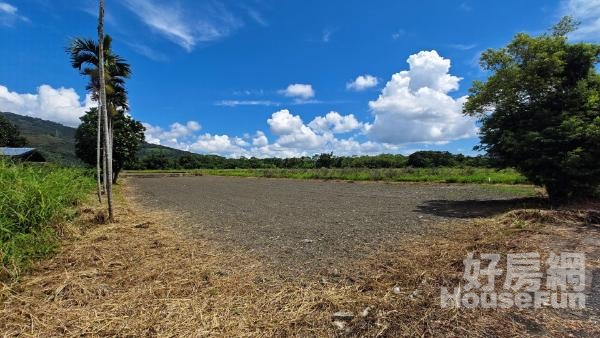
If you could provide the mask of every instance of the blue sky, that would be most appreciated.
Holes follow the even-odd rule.
[[[471,155],[478,139],[476,122],[461,115],[460,109],[472,80],[486,78],[478,66],[478,56],[484,49],[504,46],[516,32],[542,33],[564,14],[573,15],[583,23],[572,38],[582,40],[597,40],[600,35],[600,0],[530,1],[307,1],[107,0],[106,31],[114,37],[114,50],[132,64],[133,76],[128,83],[131,115],[146,124],[148,141],[200,153],[213,153],[228,156],[297,156],[332,151],[337,154],[409,153],[421,149],[447,150]],[[3,45],[0,54],[0,110],[48,119],[75,126],[80,115],[95,103],[86,98],[85,79],[70,67],[65,48],[72,37],[96,37],[96,1],[48,0],[0,0],[0,32]]]

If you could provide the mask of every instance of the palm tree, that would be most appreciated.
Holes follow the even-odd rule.
[[[104,36],[104,0],[100,0],[98,24],[98,43],[92,40],[77,38],[73,40],[67,50],[70,55],[72,66],[80,71],[82,75],[89,76],[89,82],[86,89],[91,92],[93,99],[99,103],[99,111],[97,125],[97,163],[98,197],[101,201],[101,184],[100,180],[101,174],[100,166],[101,158],[101,147],[104,151],[103,171],[104,175],[103,182],[108,199],[109,219],[113,220],[112,205],[112,116],[124,113],[128,110],[127,95],[125,87],[125,81],[131,74],[130,66],[123,58],[113,53],[111,49],[112,40],[109,35]],[[101,146],[101,129],[105,130],[104,147]]]
[[[106,155],[107,168],[106,172],[109,180],[106,181],[107,190],[108,212],[109,223],[114,221],[113,213],[112,192],[112,155],[111,132],[108,120],[109,120],[107,108],[106,75],[108,74],[106,71],[104,47],[104,24],[105,4],[104,0],[100,0],[98,26],[98,39],[99,43],[98,54],[98,65],[99,72],[98,76],[100,89],[99,93],[100,105],[103,117],[103,122],[105,134],[104,140],[104,144],[107,156]]]
[[[112,144],[112,118],[117,114],[121,114],[129,110],[127,98],[127,92],[125,88],[125,80],[130,77],[131,71],[130,66],[125,59],[113,53],[111,47],[112,39],[109,35],[103,37],[103,53],[105,73],[104,78],[107,103],[106,107],[108,116],[109,144]],[[74,38],[67,50],[70,56],[72,66],[80,71],[82,75],[89,77],[89,82],[86,88],[92,95],[92,97],[95,101],[100,102],[100,94],[101,90],[99,62],[100,58],[100,45],[93,40],[80,38]],[[113,149],[109,146],[103,147],[104,155],[104,161],[102,161],[102,170],[100,169],[101,155],[101,132],[102,118],[103,114],[98,114],[97,133],[97,173],[98,195],[99,200],[101,201],[101,190],[107,191],[107,182],[112,179],[112,175],[108,175],[107,165],[108,159],[107,149]],[[101,173],[105,175],[101,181]]]

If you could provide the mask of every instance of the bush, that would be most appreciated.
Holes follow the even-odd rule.
[[[35,258],[43,257],[54,250],[58,244],[57,236],[52,226],[68,218],[72,213],[72,207],[83,200],[92,190],[94,186],[93,178],[81,169],[18,165],[0,161],[0,219],[0,251],[2,270],[1,277],[14,277]]]

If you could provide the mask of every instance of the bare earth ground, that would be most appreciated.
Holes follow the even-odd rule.
[[[226,245],[242,248],[271,264],[282,274],[292,278],[342,269],[386,244],[411,237],[453,230],[447,227],[441,228],[435,225],[452,219],[460,220],[477,216],[489,216],[506,210],[510,207],[521,207],[525,204],[532,204],[536,200],[513,200],[517,196],[474,185],[408,183],[352,182],[207,176],[189,177],[158,177],[152,178],[130,178],[137,197],[136,202],[151,209],[172,210],[179,215],[176,224],[185,233],[195,238],[207,239]]]
[[[0,335],[5,336],[136,336],[235,337],[278,336],[318,337],[327,336],[378,337],[422,336],[483,337],[545,336],[568,337],[600,337],[599,313],[600,221],[597,204],[555,210],[525,209],[498,213],[523,206],[524,200],[512,200],[479,187],[456,185],[398,185],[282,180],[214,178],[202,177],[202,187],[187,177],[178,183],[153,178],[126,183],[114,224],[99,224],[103,217],[97,206],[81,206],[78,223],[59,225],[66,238],[59,254],[38,263],[18,282],[0,285]],[[540,251],[544,259],[549,250],[586,252],[588,267],[588,310],[531,310],[441,309],[439,305],[440,286],[454,287],[462,283],[463,263],[466,252],[497,253]],[[349,310],[355,317],[333,326],[332,313]],[[310,247],[336,258],[322,262],[312,258]],[[260,234],[278,234],[282,249]],[[348,233],[367,242],[365,247],[349,239]],[[335,216],[340,224],[322,219]],[[472,217],[497,215],[492,218],[477,219]],[[352,224],[370,226],[367,231]],[[341,268],[324,274],[324,269]]]

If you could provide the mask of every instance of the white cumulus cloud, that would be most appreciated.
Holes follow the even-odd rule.
[[[267,120],[267,122],[273,134],[278,135],[276,143],[282,146],[306,149],[315,149],[321,147],[327,140],[328,136],[319,135],[312,129],[304,124],[300,116],[298,115],[292,115],[287,109],[283,109],[272,114],[271,118]]]
[[[238,137],[231,137],[227,135],[214,135],[207,133],[206,134],[200,135],[195,142],[190,145],[188,150],[198,153],[217,154],[233,157],[245,156],[247,153],[244,147],[248,145],[244,140]]]
[[[450,60],[442,57],[435,51],[422,51],[408,57],[409,69],[392,75],[392,77],[376,100],[368,103],[375,117],[374,124],[367,126],[369,136],[376,141],[394,144],[417,142],[446,142],[476,135],[477,130],[474,119],[462,115],[462,106],[466,100],[466,96],[454,98],[448,94],[458,89],[461,78],[449,74],[450,66]]]
[[[248,152],[244,149],[251,144],[242,138],[227,135],[209,134],[211,133],[197,134],[202,129],[200,124],[195,121],[189,121],[184,124],[176,122],[172,124],[166,129],[146,123],[142,123],[146,129],[145,133],[146,141],[149,143],[162,145],[182,150],[206,154],[216,154],[233,157],[245,156]]]
[[[273,113],[271,117],[266,121],[269,125],[272,132],[277,135],[282,135],[291,133],[299,129],[303,126],[303,122],[299,115],[293,115],[286,109]]]
[[[150,143],[168,146],[178,148],[185,148],[186,146],[185,142],[197,131],[201,130],[201,125],[195,121],[188,121],[187,123],[183,124],[177,122],[170,125],[168,129],[164,130],[163,128],[146,123],[142,123],[146,129],[145,133],[146,141]]]
[[[91,107],[98,106],[91,99],[89,93],[82,102],[79,96],[73,88],[60,88],[56,89],[48,85],[41,85],[35,94],[11,92],[7,87],[0,85],[0,111],[11,112],[17,114],[29,116],[52,121],[70,126],[76,126],[80,124],[79,118]]]
[[[255,136],[252,141],[252,145],[254,146],[261,147],[267,146],[269,143],[268,139],[264,132],[258,130]]]
[[[378,85],[378,79],[374,76],[366,74],[367,75],[362,75],[358,76],[355,80],[350,82],[346,84],[346,88],[349,90],[360,91],[368,89],[374,87]]]
[[[337,112],[332,111],[324,116],[319,116],[315,118],[310,122],[308,126],[314,130],[324,132],[330,131],[334,133],[346,133],[363,127],[363,124],[357,120],[353,114],[343,116]]]
[[[279,91],[279,93],[287,97],[291,97],[300,100],[307,100],[312,98],[315,96],[315,92],[311,84],[290,84],[287,88]]]
[[[242,137],[206,133],[200,135],[194,132],[197,128],[190,128],[190,121],[186,124],[174,123],[167,130],[147,124],[143,124],[146,128],[146,138],[148,142],[164,145],[188,151],[205,154],[216,154],[229,157],[286,157],[309,156],[323,152],[333,152],[339,155],[377,154],[384,152],[398,152],[401,146],[370,141],[363,142],[356,140],[354,135],[344,139],[336,138],[335,134],[364,128],[365,126],[352,115],[342,115],[336,112],[331,112],[323,116],[318,116],[307,125],[299,115],[293,115],[287,108],[273,113],[267,122],[271,132],[275,137],[272,143],[263,131],[259,130],[254,135],[246,134]]]

